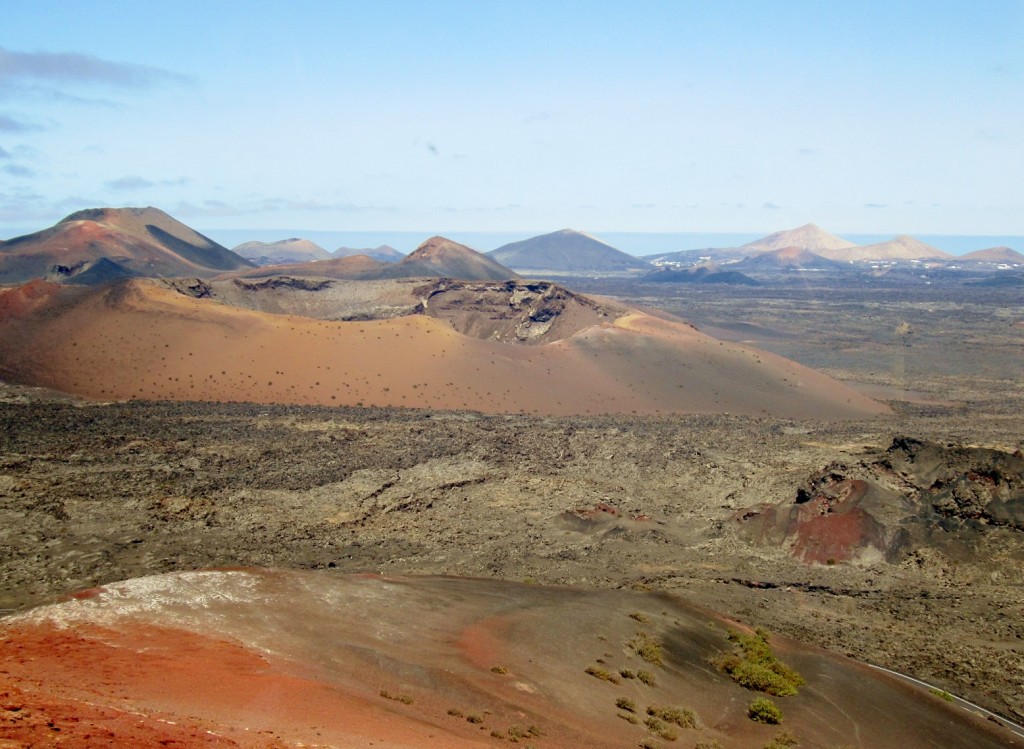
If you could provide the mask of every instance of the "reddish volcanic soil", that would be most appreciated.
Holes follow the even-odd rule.
[[[726,621],[665,595],[552,588],[478,580],[394,578],[274,571],[239,571],[172,574],[114,584],[81,597],[5,619],[0,626],[0,746],[345,747],[474,747],[514,738],[538,747],[624,747],[654,737],[646,727],[625,720],[615,701],[630,698],[641,717],[647,705],[684,707],[696,713],[696,726],[677,730],[683,747],[716,740],[726,749],[761,749],[778,730],[749,720],[745,711],[753,696],[711,665],[716,656],[732,648],[725,636]],[[773,637],[775,650],[808,680],[796,697],[777,698],[789,729],[809,746],[855,745],[859,747],[1018,746],[1010,735],[944,702],[842,658]],[[641,657],[633,644],[640,636],[661,644],[658,659]],[[626,671],[649,670],[653,683],[619,676]],[[607,679],[587,674],[586,668],[606,669]]]
[[[150,281],[128,281],[92,290],[50,290],[45,301],[25,302],[28,292],[15,288],[0,294],[0,375],[11,381],[44,386],[97,399],[155,399],[392,406],[551,414],[620,413],[732,413],[806,418],[843,419],[890,413],[888,408],[826,376],[775,355],[713,339],[680,322],[636,312],[592,326],[547,345],[519,346],[462,335],[447,322],[424,315],[355,322],[335,322],[255,312],[181,294]]]

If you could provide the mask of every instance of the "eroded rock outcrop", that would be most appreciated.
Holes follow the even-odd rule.
[[[973,558],[991,534],[1024,533],[1024,455],[988,448],[941,444],[900,436],[880,456],[855,466],[834,463],[809,477],[790,500],[777,505],[765,504],[745,509],[733,516],[742,536],[757,544],[786,545],[793,555],[809,563],[886,560],[894,563],[913,550],[924,546],[935,547],[954,558]]]

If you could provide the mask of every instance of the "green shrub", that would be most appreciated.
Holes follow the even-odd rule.
[[[771,700],[762,697],[754,699],[748,709],[748,717],[752,720],[756,722],[775,725],[782,722],[782,715],[781,711]]]
[[[717,666],[731,677],[738,684],[754,691],[761,691],[778,697],[797,694],[797,687],[806,683],[801,675],[776,658],[769,645],[767,633],[759,629],[754,634],[746,635],[729,630],[729,639],[740,649],[740,654],[735,653],[724,656],[717,661]]]
[[[595,666],[588,666],[585,670],[586,673],[596,678],[616,684],[620,682],[619,678],[603,668]]]
[[[697,724],[695,713],[691,710],[685,708],[671,707],[662,707],[648,706],[646,711],[648,715],[656,717],[668,723],[672,723],[682,728],[695,728]]]
[[[625,697],[621,697],[616,700],[616,706],[621,709],[631,712],[635,712],[637,706],[634,700]]]
[[[934,688],[930,688],[929,692],[935,696],[948,702],[953,702],[953,697],[950,693],[940,689]]]

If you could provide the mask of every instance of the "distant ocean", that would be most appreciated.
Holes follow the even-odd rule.
[[[339,247],[372,248],[385,244],[407,254],[432,235],[439,234],[483,252],[489,251],[508,243],[527,239],[552,230],[512,232],[438,231],[409,232],[404,231],[306,231],[298,229],[248,230],[198,230],[229,248],[250,240],[270,242],[292,237],[310,239],[331,252]],[[735,247],[760,238],[769,233],[713,233],[683,232],[677,233],[603,232],[592,235],[629,254],[640,256],[665,252],[716,247]],[[916,239],[955,255],[998,246],[1007,246],[1024,253],[1024,236],[914,234]],[[843,238],[858,244],[868,244],[893,239],[893,234],[840,234]]]

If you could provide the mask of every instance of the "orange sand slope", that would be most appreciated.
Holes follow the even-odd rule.
[[[157,281],[134,279],[94,288],[60,287],[37,281],[0,293],[0,378],[101,399],[170,399],[412,407],[551,414],[616,413],[730,413],[801,418],[842,419],[889,413],[884,406],[826,376],[782,358],[736,344],[720,342],[683,323],[636,311],[583,328],[566,338],[545,345],[519,346],[462,335],[448,322],[420,314],[385,320],[337,322],[255,312],[179,293]]]
[[[0,734],[13,746],[48,745],[59,735],[61,746],[412,747],[484,747],[513,738],[536,747],[626,747],[648,740],[664,745],[642,722],[647,706],[684,708],[694,712],[694,726],[670,726],[681,746],[717,741],[725,749],[762,749],[780,729],[749,721],[746,708],[757,695],[735,684],[710,662],[732,648],[726,637],[728,621],[664,595],[618,591],[586,591],[477,580],[348,576],[322,572],[238,570],[171,574],[118,583],[0,622]],[[776,699],[787,727],[806,746],[905,747],[970,746],[976,749],[1022,746],[1006,731],[934,697],[849,660],[772,637],[775,652],[807,680],[797,695]],[[660,643],[660,665],[650,648],[646,660],[631,642]],[[634,701],[631,709],[616,708],[619,698]],[[626,678],[623,671],[651,678]]]

